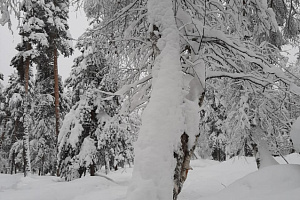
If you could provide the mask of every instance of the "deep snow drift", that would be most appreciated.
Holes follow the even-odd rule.
[[[179,200],[242,200],[280,200],[284,199],[293,200],[299,200],[300,194],[300,154],[292,154],[285,157],[291,165],[285,165],[283,159],[277,156],[276,160],[283,165],[276,165],[267,167],[257,170],[254,158],[236,157],[221,163],[209,160],[194,160],[191,164],[193,170],[190,171],[182,192],[179,196]],[[65,182],[56,177],[46,176],[42,177],[36,176],[28,177],[24,178],[22,174],[10,175],[0,174],[0,200],[87,200],[92,199],[115,200],[120,200],[125,199],[127,188],[131,179],[132,169],[129,168],[110,173],[107,177],[104,176],[86,177],[69,182]]]

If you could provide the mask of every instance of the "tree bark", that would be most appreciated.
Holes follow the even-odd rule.
[[[14,150],[12,154],[11,165],[11,176],[13,174],[13,170],[15,166],[15,154]]]
[[[174,173],[174,181],[173,196],[173,200],[177,200],[178,196],[182,189],[183,185],[187,178],[189,170],[191,170],[190,163],[191,160],[195,150],[197,141],[200,135],[200,132],[199,134],[195,136],[195,141],[193,141],[193,145],[189,150],[188,146],[189,140],[189,136],[185,133],[183,133],[181,137],[181,145],[180,149],[176,152],[174,152],[174,156],[177,162],[176,167]],[[199,100],[199,105],[201,108],[201,106],[203,102],[205,93],[204,92]]]
[[[89,169],[90,167],[90,176],[95,176],[95,163],[92,159],[92,165],[91,163]],[[84,173],[85,175],[85,172]]]
[[[59,102],[59,89],[58,72],[57,53],[57,49],[58,48],[54,47],[54,88],[55,106],[55,115],[56,123],[55,127],[56,133],[56,152],[58,152],[58,145],[57,147],[59,131],[60,123],[59,125],[60,119]],[[56,175],[58,176],[60,175],[58,167],[56,170]],[[57,163],[58,162],[53,163],[55,164],[54,169],[57,167]]]
[[[55,110],[56,126],[56,137],[58,137],[59,131],[59,122],[60,118],[59,105],[59,89],[58,72],[57,55],[57,50],[55,46],[54,51],[54,89],[55,105]]]
[[[28,57],[26,58],[25,67],[25,75],[24,73],[25,79],[25,92],[26,96],[28,94],[29,82],[29,74],[30,58]],[[27,44],[27,50],[30,50],[31,49],[31,45],[29,44]]]
[[[257,144],[253,143],[251,145],[253,150],[253,154],[255,158],[256,163],[258,170],[260,167],[260,157],[258,155],[258,149]]]

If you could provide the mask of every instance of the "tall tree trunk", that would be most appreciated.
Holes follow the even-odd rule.
[[[56,125],[56,137],[58,137],[59,131],[59,122],[60,118],[59,105],[59,89],[58,72],[57,55],[57,50],[58,49],[54,48],[54,88],[55,104],[55,109]]]
[[[191,55],[193,66],[193,78],[187,75],[183,75],[180,59],[180,39],[174,13],[173,4],[173,0],[147,0],[149,28],[149,32],[154,31],[158,32],[159,37],[157,44],[159,54],[155,59],[154,65],[152,69],[152,90],[150,100],[142,115],[142,125],[138,140],[135,146],[135,162],[133,174],[133,181],[129,188],[127,198],[129,200],[137,200],[141,199],[150,200],[154,199],[159,200],[176,199],[187,176],[190,166],[189,164],[196,146],[195,142],[199,136],[199,105],[201,106],[204,98],[205,78],[205,65],[203,60],[197,55]]]
[[[59,102],[59,87],[58,74],[57,53],[57,49],[58,48],[54,47],[54,88],[55,106],[55,112],[56,126],[55,124],[56,130],[56,140],[55,144],[56,148],[56,152],[58,152],[58,142],[59,128],[60,124],[59,123],[60,119]],[[56,169],[56,175],[59,176],[59,170],[57,167],[57,163],[55,160],[54,165],[54,169]]]
[[[180,138],[184,130],[184,122],[185,122],[183,109],[184,97],[184,78],[181,70],[180,55],[180,40],[173,10],[172,0],[149,0],[147,4],[148,12],[148,20],[150,24],[150,31],[156,31],[162,34],[158,41],[157,45],[160,54],[155,59],[152,73],[153,77],[152,84],[152,90],[150,100],[142,115],[142,125],[139,137],[135,147],[135,160],[133,176],[133,181],[129,188],[127,198],[129,200],[138,200],[142,199],[147,200],[172,200],[174,184],[173,178],[176,165],[176,160],[173,153],[180,143]]]
[[[31,169],[30,154],[29,127],[29,104],[30,106],[29,99],[29,94],[28,89],[29,91],[29,71],[30,61],[30,57],[28,57],[26,58],[25,67],[25,75],[24,73],[25,79],[25,93],[24,112],[24,129],[23,144],[24,150],[23,148],[24,154],[23,158],[24,160],[24,176],[26,176],[29,174],[31,174]],[[28,42],[27,44],[27,50],[31,50],[31,46]]]

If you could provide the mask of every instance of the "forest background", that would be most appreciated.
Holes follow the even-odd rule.
[[[281,54],[283,45],[298,45],[299,23],[299,1],[265,0],[192,1],[186,0],[178,1],[164,0],[84,1],[82,5],[91,25],[82,35],[75,46],[81,53],[74,59],[71,72],[64,85],[58,73],[59,56],[72,56],[74,51],[68,23],[69,1],[60,0],[50,1],[24,0],[19,4],[14,1],[1,1],[2,23],[10,25],[10,13],[14,12],[21,20],[19,31],[22,40],[16,45],[17,52],[9,64],[17,70],[10,77],[6,87],[1,87],[1,153],[2,171],[13,173],[23,171],[25,176],[32,173],[58,175],[68,180],[79,178],[88,171],[93,176],[102,166],[108,172],[135,163],[132,184],[129,188],[128,199],[141,199],[140,194],[150,192],[152,197],[163,199],[176,199],[190,170],[189,161],[195,157],[211,158],[222,161],[237,155],[255,156],[258,168],[265,165],[264,161],[269,152],[275,156],[283,156],[299,150],[298,124],[296,120],[299,115],[299,59],[289,65],[288,59]],[[135,156],[132,147],[135,141]]]

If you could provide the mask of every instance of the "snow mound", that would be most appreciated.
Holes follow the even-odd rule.
[[[110,199],[114,199],[117,197],[125,197],[126,187],[121,187],[117,184],[105,178],[97,176],[92,177],[88,176],[69,182],[63,182],[60,178],[51,176],[42,176],[32,175],[32,177],[23,177],[23,174],[7,175],[0,174],[0,200],[76,200],[97,199],[100,195],[100,197],[105,195],[106,200]]]
[[[263,168],[258,171],[252,173],[238,180],[223,190],[216,194],[205,198],[199,198],[199,200],[220,200],[218,199],[227,200],[254,200],[280,200],[284,199],[293,200],[299,200],[300,194],[300,165],[292,164],[287,165],[275,165]]]
[[[218,161],[203,159],[198,159],[196,160],[191,160],[191,164],[192,168],[198,168],[198,167],[200,168],[209,167],[213,165],[220,164],[220,162]]]

